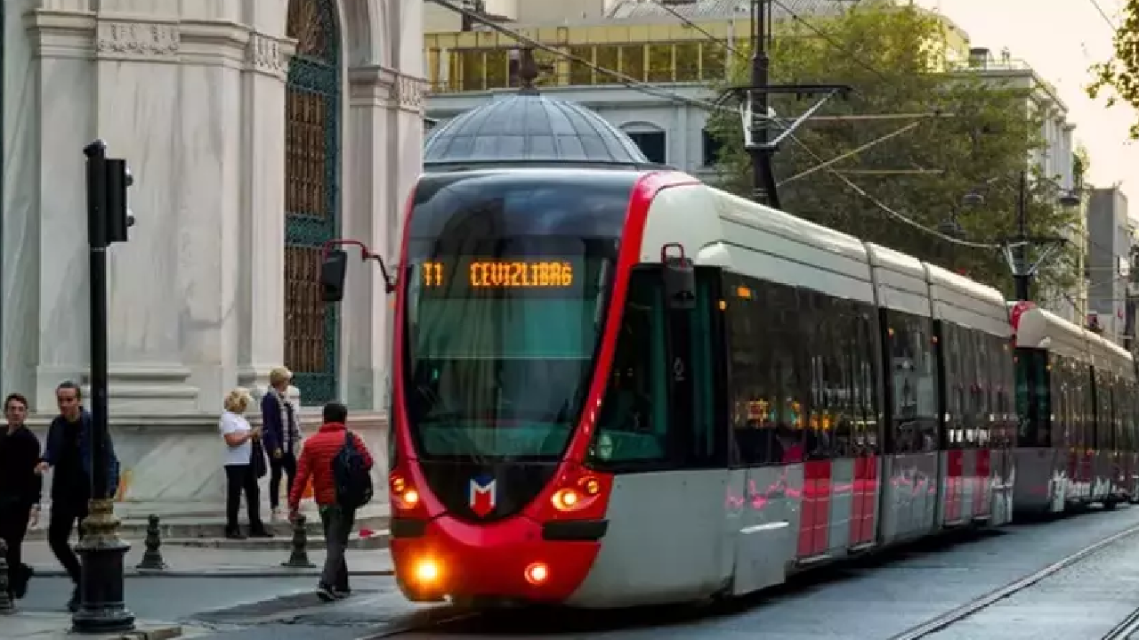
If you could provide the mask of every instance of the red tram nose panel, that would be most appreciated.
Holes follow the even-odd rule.
[[[391,549],[398,583],[405,596],[414,601],[437,601],[446,596],[502,598],[533,602],[555,603],[567,600],[586,578],[600,548],[600,541],[548,540],[544,538],[544,525],[522,516],[487,525],[469,523],[444,515],[427,523],[422,536],[414,538],[392,538]]]
[[[405,596],[414,601],[439,601],[446,596],[492,598],[557,604],[569,598],[587,576],[598,553],[607,523],[604,518],[613,477],[596,473],[572,463],[565,463],[545,477],[553,479],[534,489],[502,487],[492,475],[479,474],[471,478],[465,505],[437,495],[439,488],[446,492],[454,487],[450,479],[436,488],[429,471],[414,475],[429,478],[417,489],[408,480],[410,468],[392,471],[390,483],[397,522],[393,523],[391,549],[398,583]],[[521,506],[502,495],[536,495],[530,503]],[[410,464],[423,472],[424,462]],[[512,475],[508,472],[500,472],[499,477]]]

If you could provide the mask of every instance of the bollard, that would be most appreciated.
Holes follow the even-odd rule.
[[[293,522],[293,532],[290,557],[287,562],[282,563],[282,567],[295,568],[311,568],[316,566],[309,561],[307,554],[307,540],[306,517],[299,513]]]
[[[156,515],[150,515],[148,518],[148,524],[146,536],[144,544],[146,548],[141,561],[135,568],[142,570],[160,571],[168,569],[160,550],[161,545],[160,518]]]
[[[7,559],[7,545],[5,541],[0,538],[0,615],[9,615],[15,613],[15,607],[12,599],[9,582],[9,577]]]

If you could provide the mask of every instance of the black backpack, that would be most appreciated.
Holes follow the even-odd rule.
[[[344,508],[355,509],[363,506],[371,500],[373,495],[373,483],[366,461],[351,432],[346,432],[344,444],[332,461],[332,471],[335,482],[337,503]]]

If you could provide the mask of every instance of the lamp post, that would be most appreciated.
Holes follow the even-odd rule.
[[[91,480],[90,516],[83,522],[83,531],[77,549],[81,558],[80,606],[72,618],[74,632],[98,634],[131,631],[135,625],[135,616],[125,607],[124,586],[124,557],[130,546],[118,537],[119,522],[114,515],[114,491],[109,473],[107,315],[107,249],[111,243],[127,241],[127,229],[135,222],[129,210],[127,192],[134,180],[124,160],[107,158],[105,142],[97,140],[83,148],[88,163],[86,180],[90,279],[90,388],[92,423],[90,460]]]

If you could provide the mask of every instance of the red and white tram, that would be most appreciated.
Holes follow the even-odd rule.
[[[1131,355],[1126,350],[1094,333],[1067,322],[1047,311],[1023,302],[1009,305],[1016,334],[1016,362],[1019,388],[1018,403],[1021,424],[1015,456],[1017,473],[1015,500],[1018,512],[1037,514],[1055,513],[1092,502],[1101,502],[1108,508],[1137,496],[1136,473],[1136,372]]]
[[[918,260],[725,193],[676,172],[517,168],[430,174],[421,179],[409,202],[397,286],[391,448],[391,549],[399,585],[410,600],[515,601],[615,607],[743,594],[780,583],[793,571],[959,526],[1007,523],[1022,492],[1013,488],[1018,455],[1039,455],[1016,447],[1044,423],[1023,421],[1018,435],[1016,380],[1008,308],[999,291]],[[1133,397],[1134,374],[1127,354],[1087,348],[1089,366],[1110,359],[1121,399]],[[1021,315],[1021,354],[1036,317],[1034,311]],[[1080,479],[1055,459],[1045,472]],[[1102,486],[1078,494],[1104,500]],[[342,262],[326,285],[344,277]]]

